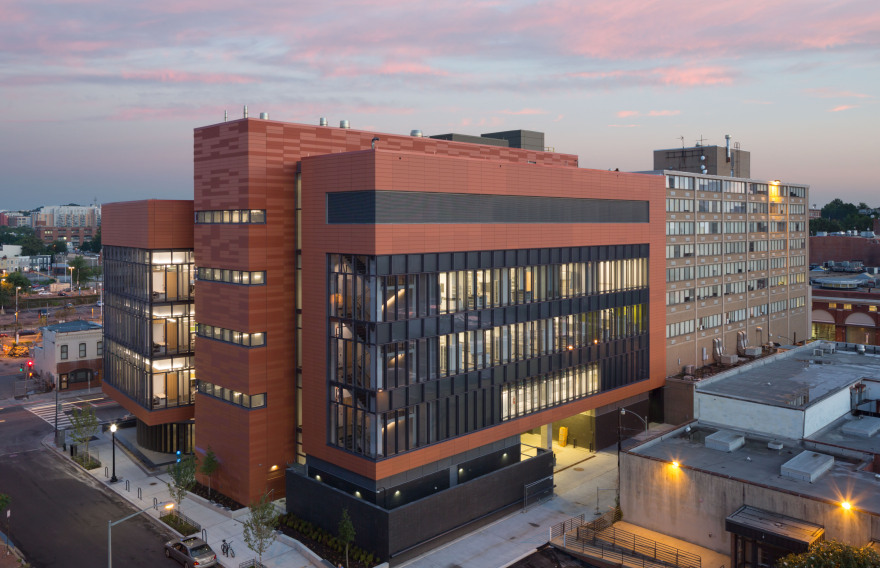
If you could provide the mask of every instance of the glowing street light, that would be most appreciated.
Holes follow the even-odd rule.
[[[850,502],[848,501],[844,501],[841,503],[841,507],[845,510],[850,510],[852,506]]]
[[[110,483],[116,483],[118,480],[116,476],[115,467],[115,446],[116,448],[115,435],[117,430],[117,426],[114,422],[110,427],[112,435],[112,476],[110,479]]]
[[[112,527],[132,518],[147,511],[151,508],[158,509],[158,504],[152,505],[138,511],[124,518],[117,521],[108,521],[108,568],[112,568]],[[174,506],[174,502],[169,502],[161,505],[164,509],[170,511]]]

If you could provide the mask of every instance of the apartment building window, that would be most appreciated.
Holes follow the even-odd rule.
[[[694,234],[694,222],[685,222],[674,221],[666,223],[666,236],[689,235]]]
[[[788,192],[790,197],[795,197],[806,198],[806,188],[804,187],[787,186],[783,186],[783,188],[788,187]]]
[[[877,312],[877,308],[878,309],[876,305],[872,305],[868,306],[868,311],[871,312]]]
[[[804,272],[798,272],[794,273],[791,273],[790,278],[790,282],[793,284],[800,283],[804,283],[806,280],[806,276]]]
[[[772,215],[785,215],[786,211],[786,204],[784,203],[774,202],[769,204],[769,213]]]
[[[686,289],[684,290],[678,290],[667,292],[667,296],[666,305],[668,306],[691,302],[694,300],[695,289]]]
[[[735,241],[731,242],[724,242],[725,254],[739,254],[747,252],[747,241]]]
[[[786,274],[781,276],[774,276],[769,278],[769,283],[770,287],[774,287],[787,285],[787,278]]]
[[[747,310],[744,308],[740,309],[731,311],[726,313],[726,323],[736,323],[747,319]]]
[[[804,215],[806,212],[806,206],[803,204],[789,204],[789,215]]]
[[[730,214],[742,214],[746,213],[746,202],[742,201],[723,201],[723,212]]]
[[[666,175],[666,188],[671,189],[681,189],[694,190],[694,177],[671,175]]]
[[[843,304],[843,309],[846,310],[852,310],[852,304],[846,303]]]
[[[696,223],[696,230],[697,234],[720,234],[722,229],[722,222],[713,222],[703,221]]]
[[[790,299],[789,301],[790,305],[790,309],[793,309],[805,306],[805,296],[799,296]],[[871,306],[868,311],[876,311],[876,306]]]
[[[722,188],[721,180],[717,179],[701,178],[697,178],[698,184],[697,190],[701,191],[716,192],[720,192]]]
[[[757,279],[752,279],[748,280],[748,290],[751,291],[766,289],[768,284],[768,278],[759,278]]]
[[[737,261],[724,264],[725,270],[725,275],[737,274],[745,272],[746,266],[745,261]]]
[[[719,263],[715,264],[704,264],[696,266],[696,274],[697,278],[707,278],[716,277],[721,275],[721,269],[722,265]]]
[[[674,245],[666,245],[666,259],[686,258],[694,256],[694,244],[678,244]]]
[[[684,321],[675,323],[667,324],[666,329],[666,337],[671,338],[692,333],[695,331],[695,320],[686,320]]]
[[[768,264],[767,259],[757,259],[748,261],[749,272],[756,271],[763,271],[767,270]]]
[[[776,257],[769,259],[769,266],[771,270],[786,268],[787,258],[783,256],[784,257]]]
[[[748,186],[749,194],[758,195],[766,195],[768,192],[768,184],[764,183],[752,183],[750,182]]]
[[[722,208],[722,202],[719,200],[712,200],[702,199],[697,201],[698,205],[697,211],[703,213],[720,213]]]
[[[87,347],[86,343],[80,343],[79,346],[79,358],[85,358],[87,353]]]
[[[791,221],[789,224],[789,232],[801,232],[805,231],[806,225],[805,221]]]
[[[722,249],[722,242],[714,242],[710,243],[697,243],[697,254],[700,256],[717,256],[721,255]]]
[[[693,199],[666,198],[666,212],[693,212],[694,208]]]
[[[758,240],[756,241],[749,241],[749,252],[763,252],[768,250],[769,243],[765,240]]]
[[[722,326],[722,314],[718,313],[700,318],[700,329],[710,329],[716,327]]]
[[[748,233],[766,233],[768,229],[768,221],[750,221],[748,224]]]
[[[724,223],[724,232],[728,234],[737,233],[746,233],[746,221],[729,221]]]
[[[697,300],[703,300],[709,298],[721,296],[721,285],[714,285],[712,286],[699,287],[696,289],[697,293]]]
[[[790,266],[793,267],[801,266],[805,266],[806,262],[806,257],[802,255],[796,256],[790,256]]]
[[[768,214],[768,204],[764,202],[748,202],[748,214]]]
[[[68,358],[68,345],[61,345],[60,348],[60,359],[63,360],[67,360]]]
[[[694,280],[694,267],[681,267],[679,268],[670,268],[666,270],[666,282],[675,282],[689,280]]]
[[[748,307],[749,313],[749,317],[752,318],[760,317],[766,315],[767,315],[767,308],[768,308],[767,304],[761,304],[752,306]]]
[[[788,241],[789,245],[789,249],[804,249],[806,245],[806,239],[802,238],[795,238]],[[784,250],[783,248],[779,250]]]
[[[787,304],[788,302],[785,300],[779,300],[781,301],[776,301],[769,304],[769,313],[777,313],[786,310]]]
[[[772,251],[781,251],[786,249],[786,245],[787,241],[784,239],[774,239],[769,241],[769,249]],[[802,240],[804,239],[799,239]]]
[[[103,354],[103,341],[98,341],[97,344],[97,351],[96,355],[100,358]]]
[[[771,221],[769,225],[770,225],[770,232],[785,232],[787,229],[787,222],[783,221]]]
[[[831,309],[836,309],[837,307],[837,303],[833,302],[829,302],[828,304],[828,308]]]
[[[746,191],[746,182],[725,180],[723,182],[723,191],[727,193],[731,193],[744,194]]]

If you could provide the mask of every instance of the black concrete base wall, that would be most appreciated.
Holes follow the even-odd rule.
[[[547,452],[534,457],[389,511],[291,470],[286,472],[287,492],[287,510],[297,516],[336,534],[343,508],[347,508],[354,524],[358,546],[376,553],[384,559],[388,559],[399,553],[500,509],[522,501],[525,485],[553,474],[553,453]]]

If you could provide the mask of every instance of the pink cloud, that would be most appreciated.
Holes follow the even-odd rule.
[[[248,84],[260,82],[255,78],[241,75],[236,75],[217,73],[191,73],[182,71],[166,70],[159,70],[157,71],[123,72],[120,74],[125,79],[153,81],[164,83],[188,83],[211,84]]]
[[[559,114],[556,118],[553,119],[553,122],[557,122],[561,121],[564,117],[564,115],[563,114]]]
[[[814,88],[812,89],[806,89],[805,92],[821,98],[873,98],[871,95],[849,91],[841,91],[824,88]]]
[[[650,117],[667,116],[674,116],[679,115],[681,111],[677,110],[652,110],[646,115]]]
[[[374,70],[377,73],[387,75],[396,75],[400,74],[417,75],[429,75],[444,76],[449,74],[445,72],[437,70],[427,65],[419,63],[410,63],[403,62],[399,63],[386,63]]]
[[[858,105],[840,105],[829,110],[829,112],[839,112],[848,110],[853,109],[858,107]]]
[[[633,116],[637,116],[639,115],[639,111],[627,110],[623,111],[617,111],[616,116],[623,118]]]
[[[511,115],[540,115],[547,114],[547,111],[541,109],[531,108],[525,108],[518,110],[506,110],[498,111],[502,114]]]
[[[648,84],[687,87],[725,85],[733,83],[735,72],[725,67],[719,66],[696,66],[692,67],[661,67],[646,69],[604,71],[600,72],[583,72],[569,73],[569,77],[579,78],[591,80],[614,80],[621,83],[627,84],[631,83],[641,85]]]

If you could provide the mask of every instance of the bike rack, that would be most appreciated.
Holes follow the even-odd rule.
[[[203,541],[208,542],[207,533],[207,532],[206,528],[202,528],[201,532],[202,538]]]
[[[126,479],[125,482],[126,491],[129,491],[130,493],[130,480]]]
[[[105,466],[105,477],[109,478],[109,467]]]
[[[158,500],[155,496],[153,499],[153,508],[157,510],[158,510]]]
[[[137,491],[138,495],[138,499],[143,500],[142,492],[142,488],[138,486]]]

